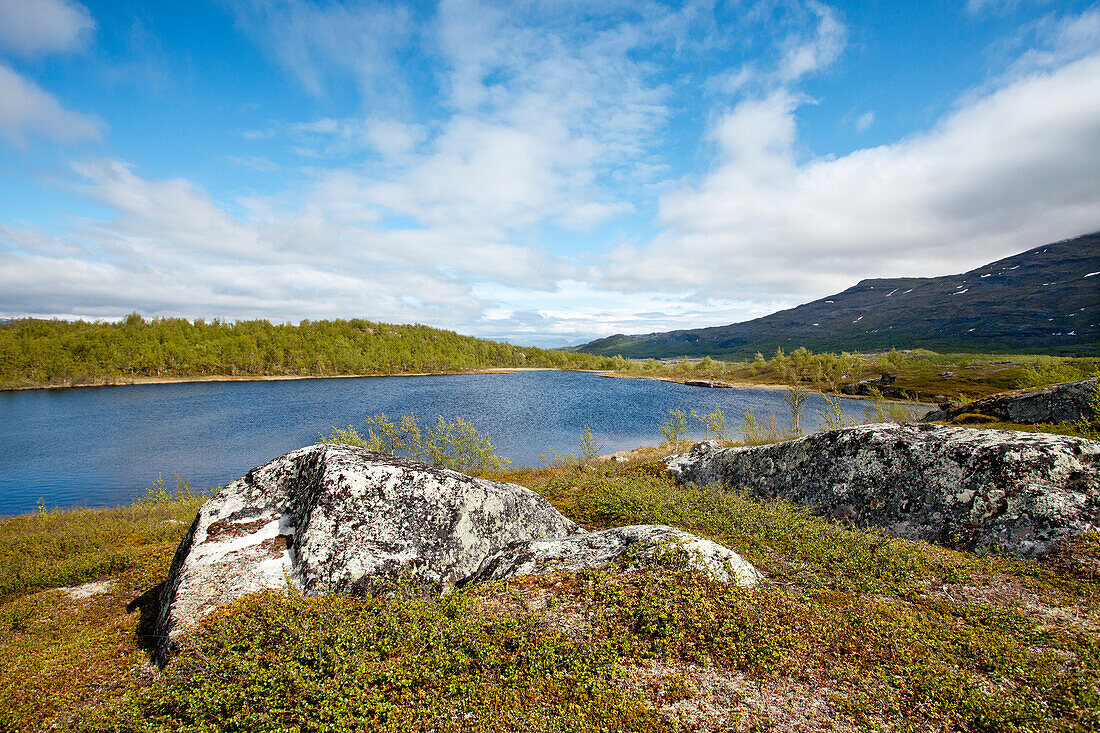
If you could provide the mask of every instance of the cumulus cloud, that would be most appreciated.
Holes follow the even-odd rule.
[[[94,23],[88,10],[82,4],[69,0],[0,0],[0,47],[22,55],[33,55],[70,50],[80,46],[92,32]]]
[[[33,82],[0,63],[0,136],[20,147],[26,146],[28,136],[40,137],[63,143],[73,143],[78,141],[99,139],[103,125],[97,118],[68,110],[52,95],[42,89]]]
[[[565,271],[548,257],[515,245],[490,243],[476,233],[455,232],[451,240],[438,231],[377,228],[357,210],[349,212],[347,197],[355,195],[331,180],[321,180],[299,196],[239,201],[247,216],[232,215],[205,191],[186,179],[148,179],[137,174],[132,165],[112,159],[79,163],[74,171],[83,179],[78,189],[114,213],[108,218],[82,218],[61,233],[35,228],[0,227],[0,311],[19,314],[80,313],[94,317],[116,317],[136,308],[147,313],[189,316],[263,317],[278,320],[356,315],[400,322],[420,321],[457,329],[478,321],[481,309],[489,306],[472,293],[471,279],[494,277],[520,284],[543,283]]]
[[[691,288],[714,298],[748,294],[799,301],[833,292],[867,276],[930,275],[961,270],[1051,240],[1100,229],[1100,57],[1094,55],[1049,71],[1027,75],[979,98],[972,98],[931,130],[890,145],[856,151],[843,157],[799,161],[795,154],[797,98],[781,90],[764,99],[744,101],[719,119],[713,132],[720,145],[721,164],[700,183],[666,195],[661,200],[662,233],[649,247],[621,246],[609,256],[604,275],[611,287],[643,289]]]
[[[581,23],[574,3],[535,1],[513,6],[474,0],[443,0],[436,10],[366,3],[243,0],[235,5],[238,23],[309,92],[324,98],[334,79],[353,79],[364,100],[358,113],[326,111],[240,133],[254,148],[231,161],[261,171],[295,171],[294,183],[273,193],[219,200],[191,179],[148,177],[124,160],[85,160],[74,165],[75,189],[111,214],[75,220],[63,230],[0,227],[0,311],[118,317],[132,310],[169,315],[290,319],[353,316],[420,322],[529,343],[579,342],[598,335],[712,325],[751,318],[847,287],[860,277],[951,273],[1051,240],[1100,227],[1100,10],[1046,21],[988,85],[971,90],[936,126],[898,141],[837,157],[809,155],[799,132],[803,81],[838,65],[849,35],[841,17],[825,4],[763,0],[729,13],[708,2],[667,5],[613,2],[587,7]],[[32,133],[70,142],[98,135],[97,121],[69,111],[32,83],[0,65],[0,135],[20,144]],[[671,123],[691,93],[715,105],[699,113],[704,139]],[[708,78],[678,74],[710,52],[726,69]],[[419,83],[432,111],[414,113],[403,97]],[[863,131],[874,123],[873,111],[845,122]],[[755,44],[751,57],[741,54],[733,36]],[[679,54],[692,62],[662,66],[662,56]],[[556,249],[549,236],[582,242]],[[747,28],[768,27],[759,39]]]

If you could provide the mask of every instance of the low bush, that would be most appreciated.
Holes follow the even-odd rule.
[[[422,431],[418,419],[412,415],[403,415],[395,425],[385,414],[377,414],[366,420],[367,436],[362,436],[353,425],[345,429],[335,429],[327,436],[322,436],[322,442],[358,446],[394,455],[400,455],[439,467],[468,472],[499,470],[510,463],[509,459],[497,455],[488,436],[478,432],[473,425],[460,417],[448,422],[440,415],[435,426]]]

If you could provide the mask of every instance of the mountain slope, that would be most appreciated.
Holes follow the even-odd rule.
[[[1100,232],[1068,240],[1044,245],[958,275],[930,278],[866,279],[841,293],[750,321],[723,326],[631,336],[620,334],[590,342],[576,349],[587,353],[638,358],[703,355],[745,357],[758,350],[767,354],[779,345],[786,349],[803,346],[817,351],[920,347],[979,351],[1084,354],[1100,353]]]

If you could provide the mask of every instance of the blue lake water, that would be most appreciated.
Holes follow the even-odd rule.
[[[708,389],[652,380],[604,378],[592,373],[536,371],[505,374],[164,384],[11,392],[0,392],[0,516],[32,511],[42,499],[48,507],[119,505],[134,500],[161,475],[171,485],[176,474],[200,489],[220,485],[279,455],[314,442],[333,427],[361,426],[366,417],[383,412],[392,418],[409,413],[432,425],[438,417],[463,417],[490,436],[498,453],[518,465],[538,465],[542,453],[574,451],[586,423],[603,443],[602,453],[661,443],[660,426],[671,409],[709,413],[719,406],[733,428],[751,407],[759,417],[774,411],[786,425],[787,408],[781,391],[758,389]],[[811,395],[803,411],[803,427],[811,431],[817,424],[816,410],[825,408],[821,396]],[[844,410],[851,418],[862,418],[865,402],[844,400]]]

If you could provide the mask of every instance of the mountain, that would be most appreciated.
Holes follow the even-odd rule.
[[[616,334],[575,348],[582,352],[638,358],[707,355],[744,359],[759,350],[769,356],[779,345],[786,350],[803,346],[815,351],[861,350],[922,347],[940,350],[1064,354],[1100,354],[1100,232],[1045,245],[958,275],[929,278],[866,279],[838,294],[749,321],[722,326],[639,335]]]

